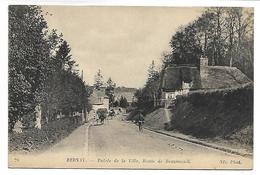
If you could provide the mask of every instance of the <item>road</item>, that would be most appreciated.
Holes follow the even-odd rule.
[[[74,131],[66,138],[55,145],[50,149],[38,156],[31,156],[26,159],[24,156],[19,157],[29,164],[23,164],[24,168],[28,165],[30,167],[63,167],[82,168],[89,167],[93,168],[97,167],[112,168],[164,168],[170,169],[181,168],[227,168],[248,169],[252,168],[252,159],[230,154],[211,148],[188,142],[144,129],[144,132],[139,132],[137,126],[131,122],[123,121],[119,118],[116,118],[112,120],[106,120],[103,125],[90,125],[91,122],[81,126]],[[74,161],[75,159],[83,162],[70,162],[70,160]],[[120,162],[115,163],[111,162],[116,159]],[[32,161],[36,162],[34,166],[30,165]],[[157,163],[160,159],[161,163]],[[123,160],[127,162],[122,162]]]
[[[233,155],[220,151],[202,146],[160,134],[147,130],[140,132],[138,130],[138,126],[130,122],[122,121],[115,119],[103,125],[91,126],[89,130],[88,142],[89,148],[89,154],[96,157],[107,157],[124,156],[159,157],[172,157],[196,155],[205,156],[221,156],[228,157]]]
[[[192,162],[191,167],[202,168],[224,168],[231,167],[233,168],[250,167],[251,159],[246,158],[203,146],[160,134],[147,130],[139,133],[137,126],[131,122],[122,121],[119,119],[113,119],[103,125],[94,125],[89,128],[88,139],[88,152],[90,157],[95,158],[124,158],[133,160],[137,159],[147,165],[144,167],[152,168],[148,165],[149,161],[161,159],[165,161],[178,160],[183,161],[187,160]],[[175,163],[175,167],[183,168],[184,166],[186,169],[189,165],[181,164],[177,167]],[[173,168],[170,164],[166,168]],[[152,167],[156,168],[154,164]]]

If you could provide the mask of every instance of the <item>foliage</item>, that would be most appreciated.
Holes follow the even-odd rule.
[[[65,138],[72,132],[80,125],[80,121],[79,123],[71,123],[70,118],[62,118],[62,119],[55,121],[53,121],[43,125],[41,130],[40,130],[36,128],[28,128],[21,133],[12,132],[14,133],[9,133],[8,142],[8,148],[10,152],[14,152],[13,151],[21,153],[22,152],[39,152],[39,150],[43,151],[46,150],[61,140]]]
[[[113,104],[114,107],[118,107],[119,105],[119,104],[118,100],[115,100]]]
[[[86,96],[87,98],[85,102],[87,104],[83,104],[87,107],[85,108],[87,112],[90,112],[92,109],[92,105],[89,101],[89,98],[90,96],[93,92],[93,88],[87,85],[85,85],[86,91]]]
[[[139,111],[138,110],[134,110],[132,111],[127,115],[126,120],[131,121],[137,121],[138,119],[138,115]]]
[[[112,80],[110,76],[107,82],[107,86],[105,90],[105,93],[109,98],[110,107],[113,106],[114,102],[114,92],[116,85]]]
[[[122,96],[121,95],[119,102],[119,106],[123,108],[125,108],[129,106],[129,104],[126,98]]]
[[[152,61],[152,62],[148,69],[148,77],[145,85],[144,88],[139,89],[135,92],[135,96],[137,100],[136,104],[139,109],[143,109],[145,111],[150,108],[151,109],[152,109],[157,106],[156,105],[159,100],[160,91],[159,90],[159,83],[160,85],[159,79],[160,81],[159,71],[156,70],[154,61]]]
[[[39,96],[46,78],[46,60],[49,56],[49,48],[48,43],[45,38],[47,26],[46,22],[41,14],[40,8],[36,6],[9,6],[9,130],[11,130],[18,119],[22,120],[23,116],[25,116],[33,112],[37,103],[39,102]]]
[[[176,33],[172,37],[170,43],[171,49],[171,53],[164,53],[162,60],[165,68],[166,67],[171,64],[191,64],[198,65],[200,56],[207,56],[209,60],[209,65],[231,66],[235,66],[243,72],[250,78],[253,79],[253,38],[254,31],[253,24],[253,10],[249,8],[229,7],[224,8],[220,7],[215,8],[209,8],[198,18],[184,27],[180,27]]]
[[[191,134],[197,137],[213,137],[217,136],[224,137],[229,135],[243,128],[244,127],[252,125],[253,121],[253,87],[251,83],[247,85],[239,88],[223,89],[211,91],[196,91],[186,96],[178,96],[175,105],[172,109],[173,115],[171,121],[171,128],[178,130],[186,134]]]
[[[41,10],[40,6],[21,6],[13,5],[9,7],[9,130],[12,130],[17,120],[21,120],[24,126],[29,126],[29,123],[35,120],[35,116],[34,112],[37,105],[42,106],[43,117],[46,121],[56,119],[56,114],[60,112],[67,114],[84,109],[88,104],[89,89],[78,75],[77,66],[70,52],[71,50],[69,44],[63,39],[61,34],[59,35],[56,30],[49,30]]]
[[[100,89],[104,83],[103,80],[103,76],[100,69],[99,69],[97,73],[94,78],[95,78],[95,82],[94,85],[95,89],[100,90]]]

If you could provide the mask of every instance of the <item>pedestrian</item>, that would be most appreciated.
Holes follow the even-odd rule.
[[[144,115],[143,116],[142,111],[139,111],[138,114],[138,125],[140,133],[142,130],[143,132]]]

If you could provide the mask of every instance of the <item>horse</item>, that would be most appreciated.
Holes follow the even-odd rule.
[[[101,124],[104,124],[104,121],[107,117],[107,113],[108,113],[106,108],[101,108],[97,110],[96,114],[97,118],[96,119],[95,118],[97,125],[99,120]]]
[[[95,114],[94,120],[97,125],[100,123],[100,124],[104,124],[105,119],[107,118],[106,115],[98,114],[96,116]]]

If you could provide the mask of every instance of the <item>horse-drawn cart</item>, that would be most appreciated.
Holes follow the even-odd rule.
[[[97,125],[98,124],[101,123],[99,124],[104,124],[105,119],[107,118],[108,112],[106,108],[99,108],[95,113],[94,119]]]

